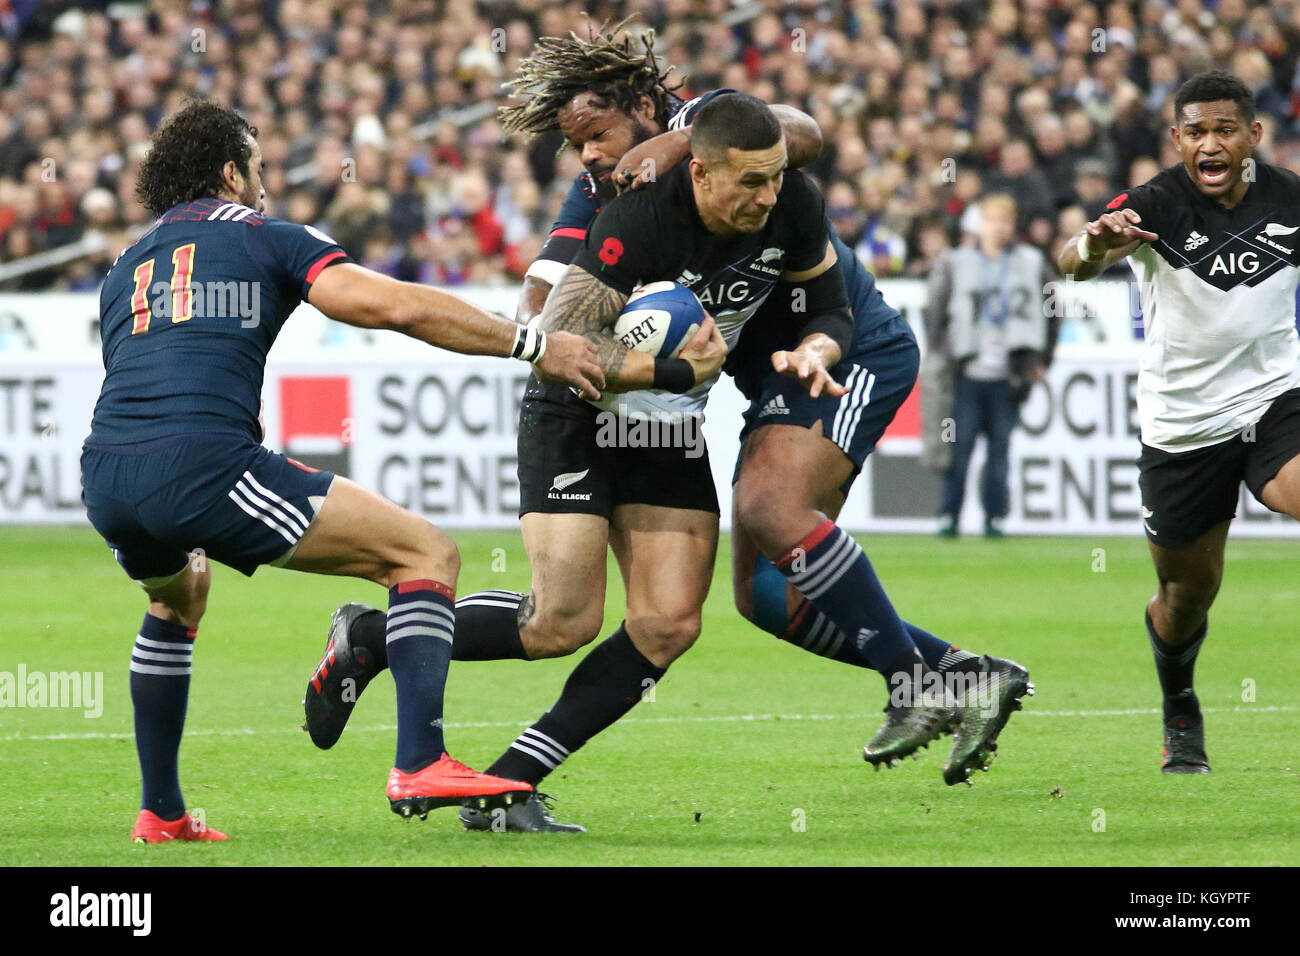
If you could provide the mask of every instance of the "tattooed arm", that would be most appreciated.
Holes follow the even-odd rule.
[[[649,354],[629,350],[603,330],[613,326],[629,297],[606,284],[590,273],[575,265],[570,267],[546,301],[541,318],[541,328],[548,333],[556,330],[571,332],[585,337],[597,347],[600,365],[605,372],[605,391],[626,391],[653,386],[654,358]]]
[[[595,345],[605,378],[604,391],[622,392],[655,387],[656,360],[651,354],[628,349],[604,330],[613,326],[629,297],[601,281],[576,264],[570,266],[564,277],[548,298],[541,319],[541,327],[545,332],[563,331],[582,336]],[[689,365],[696,384],[716,375],[725,361],[727,346],[713,320],[707,315],[699,329],[678,355]]]

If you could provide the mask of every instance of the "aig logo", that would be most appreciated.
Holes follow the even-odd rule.
[[[1257,252],[1248,250],[1238,253],[1232,253],[1216,255],[1209,271],[1209,276],[1220,274],[1230,275],[1243,274],[1249,275],[1258,271],[1260,265]]]
[[[701,304],[707,306],[716,306],[737,305],[745,303],[750,298],[750,287],[748,282],[741,280],[708,288],[697,294]]]

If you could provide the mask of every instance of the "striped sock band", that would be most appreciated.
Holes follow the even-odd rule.
[[[518,751],[537,761],[543,765],[548,773],[569,757],[571,752],[557,741],[533,727],[525,731],[510,745],[511,749]]]
[[[867,660],[872,668],[885,673],[888,666],[916,647],[895,611],[865,554],[851,536],[827,519],[773,563],[809,602],[849,638],[849,642]]]
[[[657,667],[638,651],[628,635],[623,624],[613,634],[595,647],[572,671],[558,700],[539,720],[521,734],[488,769],[488,773],[537,785],[551,772],[589,740],[629,711],[664,675],[665,669]]]
[[[868,666],[865,659],[857,653],[855,644],[845,642],[845,633],[805,599],[796,609],[788,626],[777,636],[810,652],[824,657],[859,666]]]
[[[978,659],[979,655],[948,645],[937,664],[931,661],[923,642],[913,632],[913,638],[926,661],[932,668],[941,672],[949,670],[954,666],[969,660]]]
[[[814,654],[854,666],[871,667],[868,661],[858,650],[855,642],[846,641],[844,631],[804,598],[788,617],[787,604],[788,581],[761,553],[756,559],[752,580],[753,622],[765,631]],[[921,628],[904,621],[903,625],[929,667],[940,670],[976,656],[955,648]]]
[[[814,654],[856,666],[871,667],[867,659],[858,653],[855,644],[846,642],[844,633],[823,614],[805,600],[796,609],[787,628],[780,632],[777,636]],[[903,625],[928,666],[934,670],[945,671],[964,661],[977,659],[978,655],[955,647],[919,627],[904,620]]]
[[[129,670],[129,687],[133,706],[136,747],[142,775],[142,809],[150,810],[165,820],[175,820],[186,812],[178,777],[178,753],[183,731],[192,667],[192,650],[197,630],[146,614],[133,647]]]
[[[386,649],[396,688],[398,728],[395,766],[404,772],[414,772],[439,759],[445,749],[443,737],[443,698],[455,626],[454,589],[435,581],[421,579],[401,583],[391,588],[386,631]]]

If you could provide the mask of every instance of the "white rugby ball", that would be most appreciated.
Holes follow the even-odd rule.
[[[705,318],[705,310],[694,293],[686,286],[670,281],[657,281],[635,288],[611,330],[611,334],[629,349],[651,354],[658,358],[675,358],[682,348],[696,332]]]

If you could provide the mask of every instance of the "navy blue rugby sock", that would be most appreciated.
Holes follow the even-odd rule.
[[[130,694],[133,706],[136,745],[143,785],[141,808],[152,812],[165,821],[177,820],[186,812],[178,776],[178,752],[183,732],[191,674],[193,646],[197,630],[146,614],[132,651],[129,676]]]
[[[405,773],[415,772],[440,758],[445,749],[443,735],[443,700],[454,630],[454,589],[426,578],[401,583],[390,589],[386,639],[389,665],[396,685],[398,727],[395,766]]]
[[[888,598],[866,555],[851,536],[827,519],[773,563],[810,603],[847,636],[844,643],[857,649],[872,669],[887,675],[894,663],[916,650],[916,646]]]

